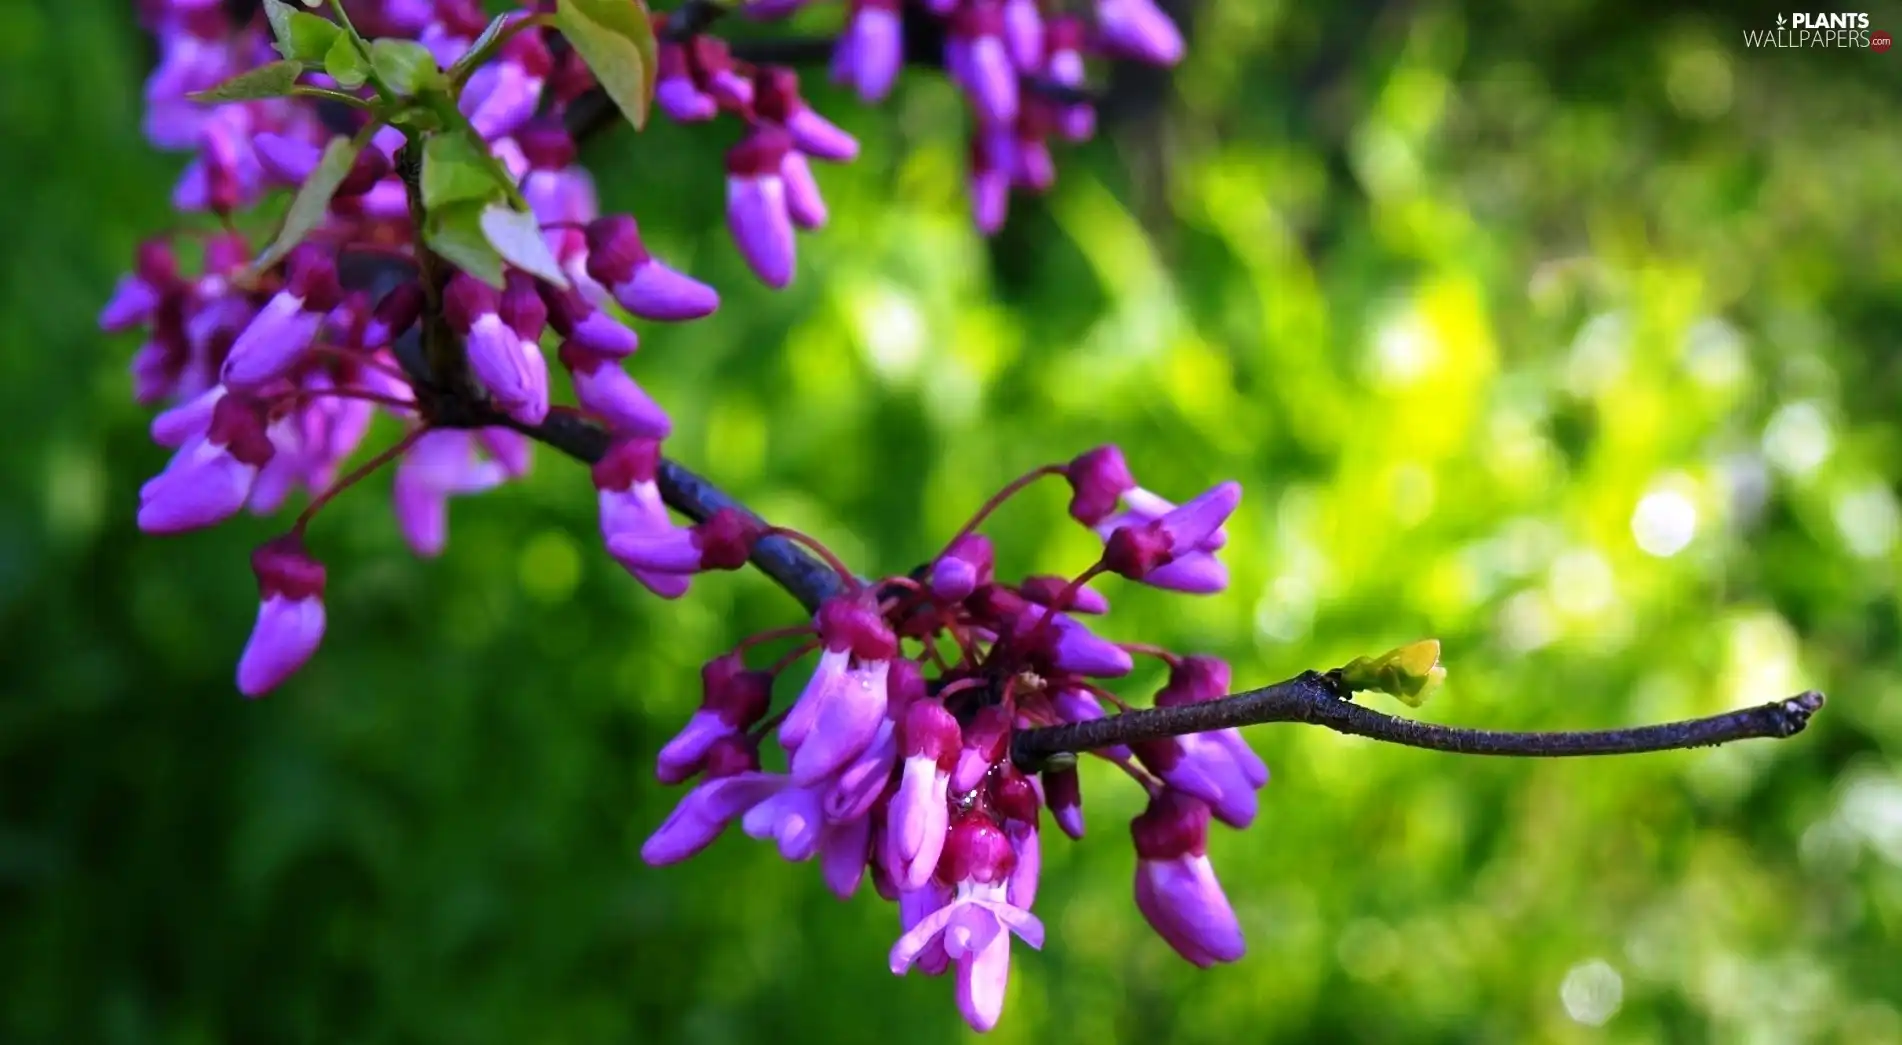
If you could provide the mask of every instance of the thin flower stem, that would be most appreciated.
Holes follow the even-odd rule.
[[[745,637],[735,644],[732,653],[739,654],[760,645],[786,638],[811,635],[813,631],[811,624],[801,624],[762,631]]]
[[[820,647],[820,641],[816,638],[802,644],[788,652],[775,662],[767,669],[767,673],[774,676],[779,675],[796,662]]]
[[[300,389],[285,398],[292,403],[303,403],[322,398],[352,399],[376,403],[394,409],[414,411],[420,409],[415,402],[377,393],[347,388],[331,388],[327,389]]]
[[[1013,480],[991,497],[949,541],[932,561],[942,559],[959,540],[975,531],[994,511],[1010,498],[1039,479],[1047,476],[1064,474],[1063,465],[1045,465],[1024,474]]]
[[[376,358],[372,354],[331,345],[313,345],[313,352],[343,361],[376,370],[407,384],[410,378],[400,370]],[[418,407],[413,401],[396,400],[400,404],[413,409]]]
[[[314,499],[299,515],[294,522],[290,532],[294,536],[302,538],[310,522],[321,509],[338,495],[366,477],[398,458],[431,429],[423,425],[414,428],[400,440],[341,478]]]
[[[1181,656],[1171,651],[1151,644],[1136,642],[1118,642],[1117,646],[1132,654],[1151,656],[1163,661],[1172,668],[1176,667],[1181,661]]]
[[[1021,641],[1015,644],[1018,649],[1035,649],[1038,643],[1050,630],[1059,614],[1070,606],[1079,590],[1091,580],[1105,571],[1104,563],[1099,559],[1061,589],[1048,606],[1044,607],[1045,611]]]

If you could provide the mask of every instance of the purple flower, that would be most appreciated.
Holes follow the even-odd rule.
[[[964,534],[953,542],[943,556],[932,563],[927,583],[933,596],[945,602],[958,602],[969,596],[977,587],[992,582],[994,551],[989,539],[980,534]]]
[[[1160,66],[1170,66],[1180,61],[1184,48],[1183,39],[1173,21],[1150,0],[1096,0],[1096,13],[1100,38],[1105,48],[1122,56]]]
[[[421,283],[413,280],[397,285],[379,301],[364,327],[361,343],[364,347],[373,348],[385,346],[404,334],[419,320],[426,301],[426,295]]]
[[[563,342],[557,358],[570,373],[578,402],[583,409],[607,422],[610,428],[621,435],[656,440],[663,439],[671,433],[671,420],[665,412],[623,369],[618,360],[586,349],[576,342]]]
[[[1195,594],[1209,594],[1227,587],[1227,570],[1213,554],[1226,540],[1222,525],[1240,501],[1240,485],[1231,481],[1219,484],[1179,507],[1135,486],[1122,495],[1131,510],[1105,518],[1093,527],[1106,543],[1104,562],[1115,572],[1153,586]]]
[[[216,401],[204,434],[183,443],[161,474],[146,483],[140,490],[139,529],[151,534],[169,534],[211,525],[230,517],[242,508],[261,469],[276,452],[265,430],[265,421],[255,401],[225,395]]]
[[[1104,717],[1104,710],[1095,696],[1087,690],[1075,687],[1062,687],[1056,691],[1053,701],[1056,710],[1063,721],[1069,723],[1090,721]],[[1131,758],[1132,754],[1128,747],[1118,744],[1100,750],[1109,757],[1121,761]]]
[[[253,391],[291,371],[302,359],[319,332],[327,314],[343,300],[334,260],[321,248],[307,243],[294,249],[286,259],[284,288],[271,298],[239,335],[221,369],[221,381],[234,390]]]
[[[823,227],[828,219],[827,208],[805,155],[797,150],[788,150],[781,163],[781,179],[783,184],[787,211],[792,221],[798,228],[810,230]]]
[[[304,664],[319,646],[325,630],[326,616],[323,598],[326,581],[325,569],[306,553],[298,536],[290,535],[260,546],[252,556],[252,567],[257,577],[261,601],[257,620],[237,667],[237,686],[246,697],[257,697],[275,688]]]
[[[865,102],[879,102],[887,96],[903,63],[903,28],[899,0],[853,0],[850,19],[838,42],[831,67],[831,77],[834,82],[849,84]]]
[[[1253,822],[1258,810],[1256,787],[1226,747],[1198,734],[1191,734],[1130,744],[1143,766],[1167,784],[1208,804],[1222,821],[1239,829]]]
[[[561,290],[543,283],[540,288],[551,326],[580,350],[599,356],[620,359],[635,352],[640,342],[634,331],[601,308],[579,289]]]
[[[549,406],[547,363],[538,343],[548,312],[528,275],[511,270],[502,294],[463,272],[453,276],[443,291],[443,316],[449,327],[464,338],[470,370],[495,399],[497,407],[524,424],[538,424],[546,418]]]
[[[1080,781],[1077,771],[1073,768],[1057,770],[1046,769],[1042,775],[1044,792],[1047,804],[1055,821],[1063,832],[1072,839],[1081,839],[1086,831],[1081,804]]]
[[[853,137],[814,111],[803,99],[799,91],[797,74],[792,69],[781,66],[763,66],[755,73],[754,88],[755,109],[759,117],[783,126],[790,136],[793,148],[806,156],[832,162],[848,162],[857,156],[860,147]]]
[[[1016,68],[1027,73],[1036,72],[1043,62],[1045,54],[1045,36],[1043,15],[1038,0],[1004,0],[1002,8],[1003,37],[1007,46],[1007,51]]]
[[[716,569],[733,570],[744,566],[764,526],[735,508],[721,508],[706,520],[690,527],[669,526],[666,530],[615,533],[607,538],[609,552],[631,571],[659,574],[687,574]]]
[[[758,771],[757,752],[751,744],[738,737],[728,736],[714,742],[705,756],[705,780],[685,796],[659,828],[644,843],[640,854],[649,865],[662,866],[685,860],[709,846],[728,824],[779,791],[785,778]]]
[[[738,654],[727,654],[708,662],[702,669],[703,702],[681,731],[661,749],[657,763],[657,776],[663,783],[675,784],[690,778],[703,768],[715,744],[723,739],[737,738],[764,716],[770,705],[772,676],[763,672],[747,671]]]
[[[514,35],[505,47],[502,59],[483,66],[470,77],[459,100],[459,107],[478,134],[488,140],[510,135],[534,115],[553,64],[553,59],[540,33],[525,32]]]
[[[886,870],[895,886],[904,891],[924,888],[937,868],[949,823],[948,801],[951,769],[956,763],[962,744],[958,722],[938,702],[918,701],[908,708],[901,732],[901,749],[904,754],[901,783],[889,809],[885,833]]]
[[[800,786],[811,786],[837,771],[863,751],[873,740],[888,707],[887,671],[897,648],[896,638],[879,617],[875,608],[854,597],[839,597],[822,604],[815,620],[824,648],[820,661],[780,728],[779,739],[792,753],[790,768],[793,781]]]
[[[592,478],[597,491],[603,542],[611,548],[615,537],[626,534],[653,536],[665,535],[675,529],[655,482],[659,460],[659,442],[650,439],[624,437],[617,440],[592,468]],[[687,592],[691,578],[689,574],[643,570],[622,561],[623,566],[637,581],[664,598],[677,598]]]
[[[746,263],[769,286],[781,290],[793,279],[795,256],[794,230],[781,170],[786,155],[792,146],[789,134],[776,126],[760,124],[726,154],[728,227]]]
[[[394,482],[393,503],[401,534],[415,553],[429,558],[441,554],[447,539],[447,500],[452,496],[480,493],[500,485],[510,477],[502,464],[478,457],[476,435],[468,430],[436,429],[423,434],[409,449],[398,466]]]
[[[1138,857],[1134,896],[1139,909],[1157,932],[1185,959],[1203,968],[1240,959],[1247,949],[1239,925],[1205,854],[1209,811],[1202,801],[1167,787],[1150,801],[1148,809],[1132,821],[1131,831]]]
[[[1014,933],[1035,950],[1043,946],[1043,926],[1035,916],[1009,903],[1006,893],[1015,856],[1008,838],[996,824],[973,814],[954,824],[946,844],[940,874],[954,885],[955,894],[948,902],[919,918],[898,940],[888,956],[893,974],[902,975],[934,945],[941,946],[949,959],[957,965],[958,1004],[966,1022],[981,1032],[994,1027],[1001,1013],[1009,973],[1009,936]]]
[[[1157,695],[1154,703],[1159,707],[1174,707],[1220,699],[1229,695],[1231,684],[1230,666],[1218,658],[1201,655],[1189,655],[1181,658],[1172,666],[1168,683]],[[1268,767],[1251,748],[1238,728],[1230,728],[1197,735],[1200,741],[1219,747],[1250,787],[1260,789],[1270,780]]]
[[[169,243],[161,239],[147,240],[139,246],[134,271],[121,279],[99,316],[98,323],[102,330],[111,333],[120,332],[151,323],[165,300],[183,289],[179,276],[176,256]]]
[[[967,191],[972,203],[974,221],[981,234],[990,235],[1000,230],[1007,216],[1013,165],[1012,137],[1008,132],[992,130],[974,134],[971,143]]]
[[[969,0],[953,17],[946,45],[945,65],[947,72],[969,98],[982,123],[989,126],[1008,126],[1017,118],[1019,99],[1017,70],[1013,68],[1004,38],[1004,14],[994,0]]]
[[[693,320],[707,316],[719,307],[719,295],[710,287],[654,259],[643,245],[635,219],[626,215],[616,215],[593,221],[586,230],[587,274],[604,286],[625,309],[642,318],[665,321]]]
[[[719,105],[713,96],[701,90],[692,74],[687,48],[677,43],[663,41],[658,47],[656,84],[654,98],[655,104],[672,119],[681,122],[699,122],[712,119],[718,112]]]

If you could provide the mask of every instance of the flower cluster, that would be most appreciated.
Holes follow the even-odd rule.
[[[839,566],[845,591],[822,605],[809,625],[762,633],[704,666],[702,706],[658,756],[657,776],[666,784],[701,778],[642,849],[654,865],[677,863],[706,848],[735,820],[752,837],[772,841],[789,861],[818,860],[827,886],[847,898],[869,877],[878,894],[897,905],[900,929],[888,958],[894,974],[955,972],[959,1008],[973,1028],[989,1030],[1002,1012],[1013,934],[1034,949],[1042,945],[1043,927],[1031,910],[1039,881],[1042,810],[1072,839],[1084,834],[1082,799],[1074,760],[1045,765],[1032,776],[1012,760],[1015,730],[1102,718],[1105,702],[1127,706],[1099,683],[1131,672],[1133,652],[1161,657],[1170,677],[1154,702],[1166,708],[1227,695],[1230,669],[1217,659],[1104,640],[1079,618],[1110,609],[1088,582],[1107,573],[1178,591],[1215,592],[1227,583],[1216,553],[1241,490],[1224,482],[1179,507],[1134,484],[1118,449],[1104,446],[1063,465],[1039,469],[1006,487],[926,567],[867,585]],[[1207,837],[1211,817],[1238,829],[1252,822],[1268,770],[1234,729],[1090,751],[1120,767],[1150,794],[1148,807],[1130,826],[1138,858],[1134,897],[1143,916],[1181,956],[1200,966],[1236,960],[1245,950],[1240,928],[1208,862]],[[1063,474],[1072,486],[1071,515],[1103,537],[1100,560],[1074,578],[1033,576],[1011,584],[995,575],[992,546],[977,528],[998,503],[1038,477]],[[775,681],[815,651],[819,658],[795,701],[769,716]],[[643,542],[633,564],[648,570],[680,565],[684,542]],[[789,639],[799,643],[765,669],[748,668],[745,653],[762,643]],[[784,757],[784,771],[763,771],[760,748],[770,737]]]

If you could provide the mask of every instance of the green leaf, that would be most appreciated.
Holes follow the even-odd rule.
[[[637,130],[645,125],[656,73],[656,44],[647,8],[638,0],[559,0],[556,13],[556,25],[594,74],[603,89]]]
[[[360,141],[338,136],[328,143],[316,168],[299,188],[288,209],[275,241],[252,262],[251,271],[254,275],[262,273],[280,261],[324,219],[334,192],[350,171],[361,147]],[[367,133],[360,136],[361,141],[368,141]]]
[[[481,228],[489,243],[508,263],[562,289],[569,287],[566,275],[548,245],[534,214],[515,210],[503,204],[492,204],[483,210],[480,217]]]
[[[400,94],[413,96],[444,83],[442,73],[430,51],[422,45],[413,41],[394,39],[377,39],[370,44],[370,63],[384,83]]]
[[[321,62],[342,31],[341,27],[328,19],[298,10],[280,0],[265,0],[264,6],[278,52],[286,58],[312,62]]]
[[[288,95],[304,68],[303,62],[282,60],[264,65],[240,74],[208,90],[194,93],[189,96],[192,100],[203,103],[216,103],[280,97]]]
[[[346,34],[340,33],[327,52],[324,59],[325,71],[345,89],[354,89],[366,82],[370,69],[369,64],[353,40]]]
[[[505,188],[496,179],[494,166],[485,152],[485,147],[465,131],[450,131],[430,136],[425,142],[421,183],[424,207],[431,211],[445,205],[469,201],[486,203],[500,196]]]
[[[508,12],[495,17],[471,43],[452,67],[451,76],[459,82],[488,60],[487,51],[508,25],[522,17],[521,12]]]
[[[431,211],[425,223],[425,242],[430,249],[463,271],[498,289],[503,287],[503,259],[487,239],[481,227],[482,204],[475,201],[465,201]]]

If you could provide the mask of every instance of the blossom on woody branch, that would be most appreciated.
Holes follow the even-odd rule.
[[[642,849],[650,864],[672,864],[704,850],[734,821],[793,861],[817,860],[828,888],[849,899],[869,876],[876,893],[898,906],[899,930],[889,956],[892,972],[954,973],[960,1012],[979,1031],[994,1027],[1002,1010],[1013,936],[1035,949],[1044,942],[1043,926],[1031,911],[1041,864],[1042,810],[1073,839],[1084,832],[1082,798],[1075,763],[1049,764],[1033,777],[1012,762],[1010,741],[1015,730],[1102,717],[1101,701],[1127,706],[1103,684],[1132,670],[1132,652],[1160,657],[1170,668],[1156,705],[1173,706],[1226,696],[1229,668],[1219,660],[1101,639],[1069,611],[1102,614],[1110,607],[1088,584],[1107,572],[1146,581],[1182,561],[1210,555],[1240,490],[1227,482],[1177,507],[1135,485],[1116,447],[1101,447],[1068,463],[1035,470],[994,497],[939,555],[914,573],[866,584],[838,565],[843,592],[823,604],[809,625],[757,635],[706,665],[703,706],[663,752],[656,774],[666,784],[701,777]],[[1149,808],[1130,825],[1139,859],[1134,896],[1143,915],[1183,958],[1204,966],[1241,957],[1242,933],[1206,858],[1210,816],[1239,828],[1250,821],[1268,770],[1233,729],[1089,753],[1116,764],[1150,794]],[[1037,477],[1065,475],[1074,490],[1073,514],[1106,536],[1103,557],[1074,578],[1031,577],[1013,584],[995,575],[990,544],[976,529],[998,504]],[[788,707],[769,715],[771,690],[804,656],[817,653],[817,662]],[[790,639],[797,644],[765,668],[747,668],[746,654],[764,643]],[[763,771],[762,747],[784,761],[785,771]]]
[[[681,524],[663,500],[661,443],[672,422],[624,369],[641,344],[627,320],[692,322],[718,309],[718,292],[652,254],[633,215],[603,215],[563,117],[597,82],[551,4],[534,4],[491,24],[472,0],[351,2],[346,24],[273,0],[241,23],[216,0],[143,0],[138,8],[161,53],[145,93],[152,144],[193,153],[173,198],[192,225],[148,241],[98,317],[104,331],[145,331],[131,367],[137,399],[160,407],[151,436],[173,456],[139,494],[138,525],[156,535],[212,526],[243,510],[272,515],[301,490],[309,498],[287,531],[253,552],[260,608],[235,673],[244,696],[267,694],[310,660],[325,635],[327,570],[309,551],[307,527],[329,500],[388,466],[396,526],[416,555],[437,556],[447,546],[450,501],[495,489],[529,470],[529,437],[562,420],[590,426],[601,446],[589,452],[604,548],[635,580],[666,599],[684,595],[695,573],[741,568],[768,536],[805,544],[832,566],[841,587],[805,624],[750,638],[703,670],[704,705],[659,755],[659,779],[695,785],[642,851],[656,865],[692,857],[734,822],[793,861],[818,859],[827,886],[848,898],[867,880],[899,910],[891,970],[954,973],[963,1017],[988,1030],[1001,1015],[1013,938],[1040,948],[1044,929],[1031,910],[1040,878],[1042,810],[1071,838],[1084,834],[1082,796],[1073,759],[1030,768],[1012,762],[1018,730],[1095,719],[1125,702],[1102,686],[1148,654],[1170,665],[1162,707],[1223,695],[1228,669],[1219,662],[1101,638],[1082,619],[1110,609],[1089,583],[1108,573],[1189,594],[1220,591],[1228,581],[1216,555],[1240,489],[1227,482],[1178,506],[1137,485],[1113,446],[1037,470],[1004,488],[921,570],[867,584],[814,541],[726,507]],[[1087,138],[1095,119],[1081,88],[1085,54],[1174,62],[1181,42],[1149,0],[1106,0],[1093,27],[1028,0],[856,0],[834,55],[833,76],[877,101],[906,62],[904,19],[935,23],[943,48],[933,59],[971,105],[977,224],[995,229],[1009,190],[1049,187],[1048,137]],[[811,164],[852,161],[859,144],[811,107],[792,68],[741,60],[721,40],[698,31],[659,46],[658,110],[689,123],[730,114],[745,127],[727,155],[727,219],[742,258],[767,285],[786,286],[796,270],[796,231],[822,228],[828,216]],[[1267,771],[1231,731],[1095,751],[1150,792],[1150,810],[1135,820],[1138,906],[1171,946],[1199,965],[1240,956],[1241,936],[1206,860],[1207,820],[1246,825]],[[1105,541],[1100,559],[1076,577],[1001,578],[980,524],[999,503],[1044,476],[1064,476],[1073,488],[1072,515]],[[270,241],[244,236],[238,212],[285,187],[296,196]],[[808,654],[818,659],[794,698],[773,712],[774,685]],[[549,356],[571,375],[578,406],[551,402]],[[383,419],[401,429],[381,451],[346,469]],[[747,656],[768,641],[795,645],[764,668]],[[780,16],[804,5],[774,0],[747,11]]]

